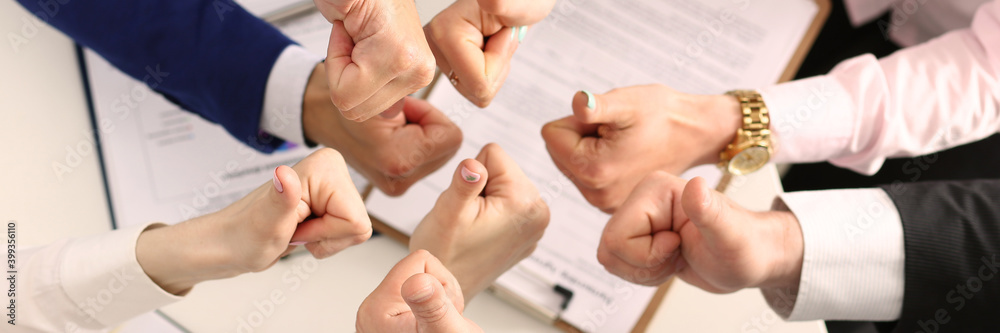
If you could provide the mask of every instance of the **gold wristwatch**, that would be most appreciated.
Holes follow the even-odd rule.
[[[726,95],[733,96],[739,101],[742,115],[742,126],[737,131],[735,139],[720,154],[719,167],[729,174],[738,175],[744,175],[758,170],[768,162],[773,151],[769,128],[770,122],[768,109],[758,92],[750,90],[734,90],[726,93]]]

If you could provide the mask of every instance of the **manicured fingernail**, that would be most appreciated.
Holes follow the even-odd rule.
[[[273,184],[275,188],[279,193],[283,193],[283,187],[277,176],[277,168],[275,168],[273,174]]]
[[[421,303],[429,299],[433,295],[434,291],[434,287],[432,284],[428,284],[416,292],[412,294],[407,297],[409,302],[414,303]]]
[[[514,41],[518,34],[520,29],[518,28],[520,27],[511,27],[510,41]]]
[[[470,183],[475,183],[479,181],[481,177],[481,175],[477,173],[472,172],[465,167],[463,165],[460,172],[464,180]]]
[[[290,242],[289,245],[296,246],[307,244],[308,243],[304,241],[300,241],[298,242]]]
[[[587,97],[587,107],[592,110],[595,110],[597,105],[596,101],[596,97],[591,93],[588,91],[584,90],[582,91]]]
[[[522,26],[518,28],[519,32],[518,33],[518,41],[519,43],[523,42],[524,39],[528,30],[528,26]]]

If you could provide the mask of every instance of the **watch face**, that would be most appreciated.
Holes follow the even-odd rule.
[[[729,165],[729,172],[736,175],[743,175],[757,170],[763,166],[768,162],[770,153],[766,147],[756,146],[745,149],[732,158]]]

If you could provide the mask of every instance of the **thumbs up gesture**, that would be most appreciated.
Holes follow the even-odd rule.
[[[541,131],[551,158],[555,164],[574,184],[590,204],[612,214],[622,203],[643,177],[656,170],[679,174],[694,166],[717,163],[721,152],[733,139],[741,120],[738,102],[732,97],[724,95],[692,95],[679,92],[662,85],[647,85],[615,89],[604,94],[578,92],[572,100],[572,115],[547,123]]]
[[[549,210],[538,191],[512,158],[496,144],[487,144],[476,158],[463,160],[452,175],[452,183],[440,196],[434,207],[417,227],[408,243],[412,252],[423,248],[433,254],[457,277],[467,300],[486,288],[504,272],[532,253],[541,237],[549,221]]]
[[[751,287],[772,288],[793,288],[798,286],[803,256],[803,239],[798,221],[791,212],[752,212],[738,205],[720,193],[709,188],[705,179],[695,178],[689,182],[664,172],[655,172],[642,180],[605,227],[598,251],[598,260],[609,272],[634,283],[652,286],[661,284],[674,275],[704,290],[715,293],[728,293]]]
[[[464,303],[462,292],[455,277],[432,255],[426,251],[418,250],[409,255],[394,266],[382,282],[365,300],[359,308],[356,324],[357,332],[412,332],[435,333],[468,332],[482,332],[481,328],[471,321],[463,317]]]

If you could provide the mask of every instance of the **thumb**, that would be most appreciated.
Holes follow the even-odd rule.
[[[572,107],[574,115],[580,122],[587,124],[626,124],[631,121],[632,115],[631,109],[629,106],[631,101],[635,99],[635,96],[628,96],[630,90],[615,89],[605,94],[594,94],[588,91],[581,91],[576,94],[572,102]]]
[[[487,182],[488,173],[486,167],[481,163],[474,159],[467,159],[461,162],[454,174],[452,183],[444,193],[454,200],[465,201],[472,200],[478,197],[483,191]]]
[[[465,331],[464,327],[467,322],[457,310],[442,285],[433,275],[422,273],[410,277],[403,284],[401,288],[401,294],[413,313],[417,326],[417,331],[429,333]]]
[[[273,187],[269,191],[268,197],[274,209],[268,211],[276,217],[282,216],[291,212],[294,212],[298,205],[301,198],[301,183],[295,170],[285,165],[281,165],[274,169],[272,183]]]
[[[700,232],[707,242],[711,244],[729,244],[733,237],[734,228],[731,227],[730,217],[734,216],[732,213],[733,205],[725,195],[710,188],[704,178],[697,177],[688,182],[682,194],[682,206],[685,213]]]

